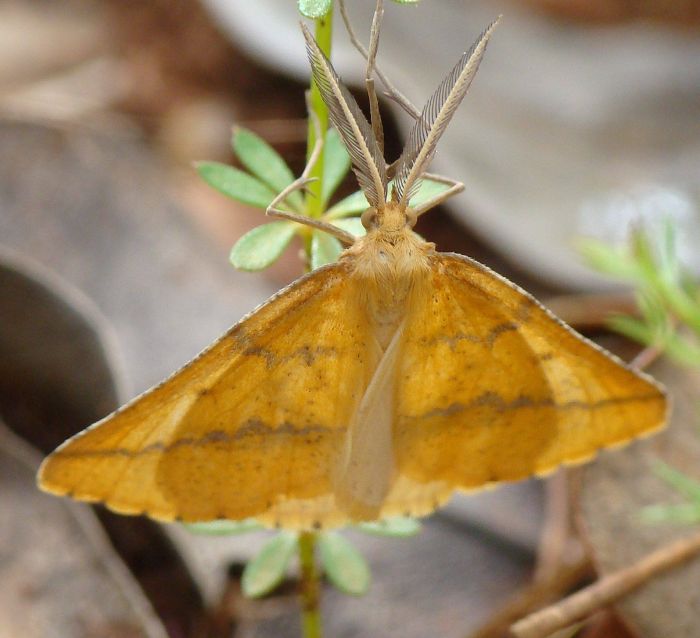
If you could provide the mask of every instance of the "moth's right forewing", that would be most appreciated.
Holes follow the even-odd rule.
[[[478,263],[460,255],[440,254],[436,258],[430,304],[415,311],[407,328],[404,352],[402,382],[399,388],[396,442],[399,471],[416,483],[442,481],[457,488],[472,489],[496,482],[516,480],[551,471],[562,464],[578,463],[590,459],[602,448],[617,446],[660,429],[666,423],[668,406],[663,389],[646,375],[634,371],[562,323],[524,291]]]

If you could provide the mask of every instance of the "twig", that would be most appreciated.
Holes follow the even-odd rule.
[[[301,578],[302,624],[304,638],[322,638],[320,611],[320,580],[315,558],[316,533],[310,532],[302,532],[299,537],[298,544],[301,569]]]
[[[648,368],[657,358],[663,354],[663,349],[657,346],[648,346],[639,352],[630,363],[631,367],[641,370]]]
[[[546,497],[545,516],[542,528],[537,555],[537,564],[534,576],[535,582],[547,582],[555,575],[558,569],[566,563],[573,563],[581,559],[582,550],[579,542],[575,539],[572,528],[569,487],[566,470],[562,470],[549,478],[545,485]],[[575,558],[571,558],[572,553]]]
[[[512,622],[530,611],[550,602],[588,578],[592,571],[590,562],[584,558],[575,563],[560,566],[555,572],[548,575],[546,579],[541,579],[532,583],[518,592],[485,623],[474,632],[470,634],[468,638],[501,638]]]
[[[509,632],[516,638],[543,638],[584,618],[596,611],[613,603],[647,582],[656,575],[686,562],[700,553],[700,532],[665,546],[647,555],[633,565],[604,577],[593,584],[555,604],[532,614],[512,625]]]

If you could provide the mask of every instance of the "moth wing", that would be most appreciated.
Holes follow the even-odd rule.
[[[346,428],[376,365],[367,355],[367,321],[361,317],[342,262],[318,270],[289,286],[248,316],[179,372],[116,412],[63,444],[44,462],[38,478],[42,489],[88,501],[100,501],[120,513],[144,513],[157,519],[193,521],[255,517],[266,523],[302,527],[343,523],[344,515],[337,509],[332,495],[331,472]]]
[[[386,505],[389,510],[429,512],[455,488],[470,489],[547,473],[564,464],[574,464],[590,459],[602,448],[617,446],[662,428],[667,419],[667,404],[663,389],[646,375],[636,372],[561,322],[523,290],[473,260],[455,254],[440,254],[436,259],[430,297],[423,306],[412,310],[406,329],[397,400],[395,428],[395,448],[400,475]]]

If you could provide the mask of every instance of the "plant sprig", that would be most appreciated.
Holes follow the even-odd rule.
[[[246,171],[218,162],[198,162],[195,166],[201,178],[211,186],[229,198],[264,211],[278,193],[294,181],[294,175],[284,160],[267,142],[247,129],[235,127],[232,138],[232,149]],[[271,266],[289,246],[296,235],[308,241],[308,260],[312,269],[336,261],[343,249],[339,241],[323,231],[309,228],[295,222],[271,221],[254,228],[239,239],[231,250],[230,261],[238,270],[259,271]],[[350,169],[350,158],[335,129],[329,129],[325,139],[324,168],[320,191],[320,217],[358,237],[366,233],[358,217],[368,206],[364,193],[359,190],[330,206],[328,205]],[[410,202],[414,206],[418,206],[448,188],[445,184],[426,179]],[[296,191],[285,200],[286,208],[300,214],[311,215],[310,203],[315,201],[314,196]]]
[[[658,348],[676,362],[684,365],[696,367],[700,366],[700,286],[678,260],[676,228],[670,220],[665,221],[662,234],[655,234],[641,226],[634,230],[628,246],[614,247],[598,240],[587,240],[580,242],[580,250],[590,265],[608,275],[628,281],[634,285],[639,316],[612,315],[608,323],[613,329],[642,344]]]
[[[653,468],[656,475],[682,495],[686,502],[675,504],[658,504],[645,507],[640,514],[641,521],[648,523],[655,523],[696,524],[700,523],[700,482],[696,481],[673,467],[657,460]]]
[[[628,281],[634,285],[639,316],[617,314],[610,317],[608,325],[616,331],[647,346],[657,348],[678,364],[700,368],[700,286],[678,259],[676,228],[670,219],[665,219],[661,233],[653,233],[642,225],[633,230],[628,246],[614,247],[601,241],[587,240],[580,242],[581,252],[588,263],[601,272]],[[678,504],[659,504],[645,507],[640,514],[640,519],[647,523],[700,524],[700,482],[659,460],[653,467],[655,474],[685,497],[685,502]]]
[[[282,531],[274,535],[245,566],[242,578],[242,588],[245,595],[254,598],[269,594],[283,582],[289,568],[292,557],[297,552],[300,535],[295,532]],[[323,532],[317,534],[322,568],[328,579],[337,589],[344,593],[357,596],[365,594],[371,582],[371,574],[365,559],[339,532]],[[369,534],[397,538],[406,538],[419,534],[421,527],[420,522],[412,518],[399,517],[376,522],[359,524],[354,528]],[[262,526],[253,519],[241,521],[215,521],[204,523],[186,524],[186,528],[192,533],[207,535],[235,535],[263,530]]]

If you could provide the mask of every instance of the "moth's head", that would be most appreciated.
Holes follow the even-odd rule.
[[[395,201],[389,201],[384,206],[378,207],[370,207],[361,215],[361,222],[368,233],[375,231],[391,234],[410,230],[414,227],[417,220],[416,216],[412,209]]]
[[[331,63],[306,26],[302,26],[315,84],[329,112],[329,118],[341,137],[350,157],[353,170],[370,206],[362,216],[362,222],[368,233],[377,232],[389,234],[411,231],[418,215],[462,189],[462,185],[447,179],[452,185],[444,194],[432,199],[412,210],[408,203],[417,193],[428,166],[435,153],[437,143],[466,93],[478,68],[491,33],[497,24],[498,18],[481,35],[469,51],[464,53],[430,98],[421,112],[408,105],[416,119],[402,154],[394,164],[388,166],[383,156],[383,133],[377,107],[372,110],[372,122],[368,122],[352,95],[342,83]],[[390,201],[386,202],[391,172],[394,176]],[[376,105],[376,94],[370,91],[370,103]],[[375,85],[368,81],[368,87]],[[367,77],[371,77],[371,67]]]

